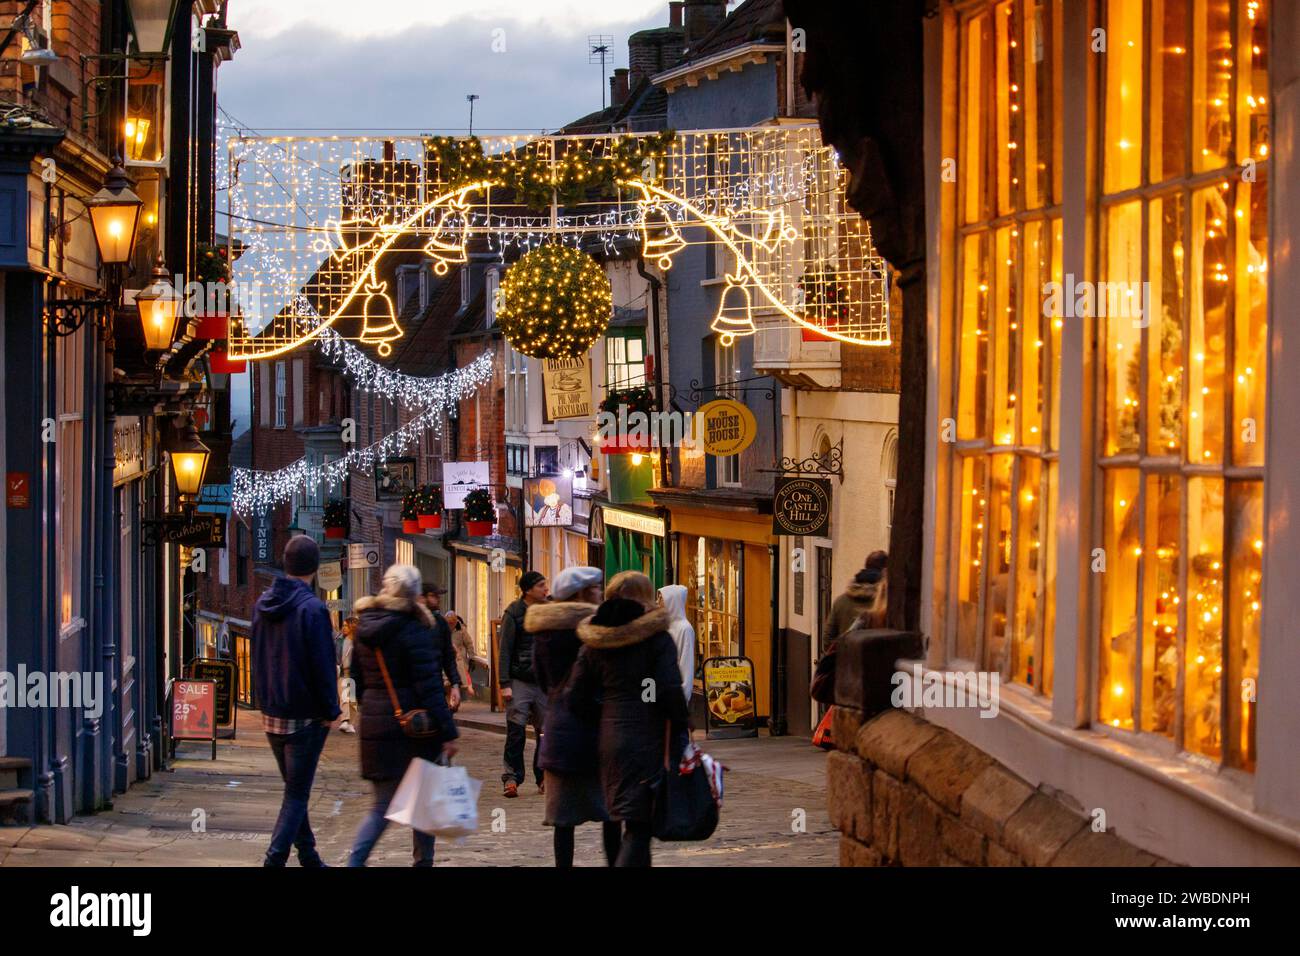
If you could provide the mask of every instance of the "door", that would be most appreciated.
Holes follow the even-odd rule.
[[[139,776],[136,761],[138,713],[142,712],[137,699],[139,692],[136,663],[138,648],[140,601],[137,591],[139,580],[138,565],[140,550],[135,530],[138,525],[136,483],[132,481],[118,490],[120,523],[119,546],[119,647],[121,702],[120,727],[121,751],[125,759],[125,766],[118,765],[115,774],[115,788],[124,792]]]
[[[815,631],[811,640],[814,662],[821,656],[823,649],[821,645],[822,636],[830,619],[833,600],[833,560],[831,547],[816,546],[816,602]],[[812,701],[812,721],[814,728],[827,709],[826,705]]]

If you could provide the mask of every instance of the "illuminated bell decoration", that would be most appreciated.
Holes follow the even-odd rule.
[[[392,351],[391,341],[401,338],[403,334],[397,321],[393,304],[386,294],[387,282],[381,282],[376,285],[367,283],[365,290],[367,294],[364,307],[364,324],[360,339],[363,343],[377,346],[378,354],[387,357]]]
[[[711,330],[721,334],[721,344],[725,347],[731,346],[737,337],[755,334],[757,329],[752,316],[752,306],[749,288],[741,277],[726,275],[727,284],[723,292],[718,311],[711,326]]]
[[[200,441],[192,418],[189,418],[180,439],[176,442],[170,451],[171,462],[178,489],[182,496],[197,497],[202,489],[204,477],[210,456],[210,450]]]
[[[508,270],[500,285],[500,304],[497,310],[497,319],[507,339],[516,351],[533,358],[557,358],[583,354],[606,329],[612,314],[612,289],[604,269],[589,255],[573,248],[559,245],[544,245],[526,254]]]
[[[137,294],[135,300],[139,311],[147,349],[155,351],[169,350],[175,339],[181,297],[168,278],[163,259],[159,254],[152,276],[152,283]]]
[[[131,188],[132,182],[119,160],[110,171],[103,188],[87,201],[95,237],[104,264],[115,265],[128,262],[132,252],[143,202]]]

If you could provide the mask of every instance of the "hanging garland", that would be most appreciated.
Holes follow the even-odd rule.
[[[612,288],[607,274],[592,257],[578,250],[560,245],[546,245],[529,252],[510,268],[501,282],[497,319],[507,339],[516,351],[534,358],[556,358],[581,354],[606,330],[612,314]]]

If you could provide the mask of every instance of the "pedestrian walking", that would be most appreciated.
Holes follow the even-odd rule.
[[[463,620],[457,612],[450,611],[443,616],[451,632],[451,644],[455,657],[457,671],[462,676],[462,685],[465,695],[473,698],[476,692],[473,684],[472,667],[474,656],[474,646],[472,637],[466,628]]]
[[[528,725],[532,723],[540,744],[546,710],[546,697],[538,686],[533,657],[533,639],[523,626],[527,609],[545,601],[549,592],[546,578],[537,571],[528,571],[522,575],[519,582],[520,596],[506,608],[501,620],[498,680],[502,697],[507,705],[507,731],[503,762],[503,795],[508,798],[515,798],[525,777],[524,756]],[[545,793],[543,774],[539,764],[539,749],[534,747],[533,770],[539,792]]]
[[[328,611],[311,586],[321,557],[316,542],[304,534],[289,539],[282,555],[283,574],[259,598],[252,613],[253,671],[266,734],[284,784],[282,802],[263,865],[283,868],[292,848],[296,848],[301,867],[324,867],[309,820],[308,807],[314,776],[331,723],[340,716],[332,627]]]
[[[356,695],[355,686],[351,676],[351,667],[357,621],[357,617],[349,617],[343,621],[341,632],[336,638],[337,659],[339,674],[339,696],[342,718],[338,728],[341,733],[355,734],[356,730],[353,721],[356,710]]]
[[[831,613],[823,629],[821,651],[826,653],[832,644],[864,617],[868,627],[882,627],[884,623],[885,593],[882,584],[888,557],[885,551],[873,551],[867,558],[864,567],[857,573],[844,592],[836,598],[832,605]]]
[[[361,776],[373,784],[373,803],[357,834],[347,864],[351,867],[363,866],[388,824],[387,809],[412,759],[419,758],[432,761],[456,755],[458,731],[444,696],[440,660],[440,646],[434,639],[434,619],[422,600],[419,572],[412,565],[394,564],[386,570],[379,594],[359,600],[355,605],[359,618],[352,670],[360,705]],[[399,707],[402,712],[425,709],[439,732],[435,737],[409,737],[394,713]],[[431,868],[434,856],[434,836],[412,830],[414,866]]]
[[[526,613],[524,627],[534,640],[534,661],[538,685],[547,696],[544,730],[539,747],[539,763],[544,773],[546,807],[542,823],[555,828],[553,841],[556,867],[573,867],[575,827],[588,822],[602,822],[605,858],[612,867],[621,846],[621,825],[608,820],[598,773],[597,748],[598,721],[575,714],[563,698],[567,680],[582,646],[576,631],[578,624],[594,615],[601,600],[602,571],[596,567],[580,566],[565,569],[556,576],[551,591],[552,601],[532,605]]]
[[[450,627],[441,612],[441,599],[447,590],[431,583],[427,582],[423,585],[421,599],[429,611],[434,622],[434,631],[435,639],[439,646],[439,654],[444,676],[444,687],[449,708],[453,713],[458,710],[461,700],[460,688],[462,684],[462,678],[452,643]]]
[[[683,692],[689,708],[694,687],[695,665],[696,635],[686,615],[687,588],[682,585],[667,585],[659,589],[659,604],[669,613],[669,622],[668,631],[676,647],[678,665],[682,681]]]
[[[688,717],[674,642],[668,632],[669,616],[665,609],[654,606],[654,587],[640,572],[624,572],[613,579],[596,614],[578,625],[578,636],[584,645],[575,663],[566,700],[578,715],[599,721],[597,753],[606,813],[624,826],[616,867],[650,866],[653,811],[651,784],[665,765],[679,761],[688,731]],[[608,597],[617,584],[619,597]]]

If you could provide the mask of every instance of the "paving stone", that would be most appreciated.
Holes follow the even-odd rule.
[[[856,748],[859,756],[885,771],[897,780],[905,779],[908,759],[938,734],[940,729],[903,711],[890,710],[863,725],[856,738]]]
[[[827,762],[827,791],[829,815],[832,825],[842,833],[848,834],[863,842],[870,842],[872,834],[871,799],[871,773],[867,764],[855,755],[837,751],[829,754]]]
[[[911,755],[907,762],[907,779],[913,781],[942,807],[954,814],[960,813],[962,794],[983,771],[995,764],[991,758],[956,735],[944,730]]]
[[[1063,806],[1058,801],[1036,792],[1007,822],[1004,829],[1004,844],[1032,866],[1044,866],[1081,830],[1087,826],[1087,821]]]
[[[961,820],[993,840],[1000,839],[1006,822],[1035,792],[1030,786],[1000,766],[993,764],[982,771],[962,794],[960,810]]]

